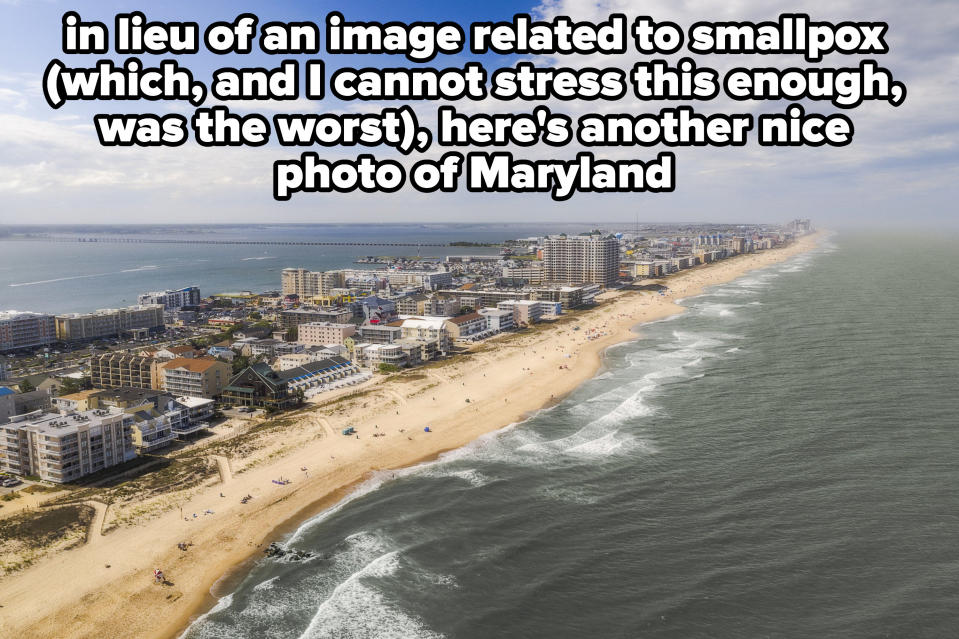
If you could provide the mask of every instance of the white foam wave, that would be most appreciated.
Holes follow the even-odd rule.
[[[399,567],[399,551],[391,551],[377,557],[335,587],[328,597],[320,604],[300,639],[317,639],[334,636],[348,636],[375,639],[422,639],[443,637],[425,626],[422,621],[403,611],[366,583],[370,580],[394,575]]]
[[[253,591],[258,592],[272,589],[277,580],[280,576],[275,576],[255,585],[252,589]]]
[[[154,270],[160,268],[156,265],[145,265],[147,266],[136,267],[138,268],[126,269],[119,272],[121,273],[129,273]]]
[[[270,260],[279,259],[275,256],[260,256],[256,257],[251,257],[241,258],[241,261],[251,261]]]
[[[204,621],[211,616],[229,608],[233,602],[233,592],[219,599],[215,605],[210,610],[196,618],[184,631],[178,638],[183,639],[188,636],[201,637],[205,636],[202,632],[198,635],[193,635],[190,633],[196,629],[201,628]]]

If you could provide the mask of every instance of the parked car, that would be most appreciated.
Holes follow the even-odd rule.
[[[14,478],[8,478],[4,479],[0,485],[7,488],[16,486],[21,484],[22,482],[21,480]]]

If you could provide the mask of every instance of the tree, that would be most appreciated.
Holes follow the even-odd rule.
[[[262,319],[262,315],[258,312],[254,311],[249,313],[248,317],[254,320],[258,320]]]
[[[464,315],[469,314],[474,312],[474,308],[469,306],[462,306],[459,310],[457,314],[458,315]]]
[[[292,342],[298,339],[298,326],[293,326],[287,330],[285,335],[286,341]]]
[[[233,358],[232,364],[232,372],[235,374],[240,372],[249,366],[250,362],[250,358],[248,356],[238,355]]]
[[[90,378],[84,377],[80,379],[70,378],[63,378],[60,390],[60,395],[66,395],[75,393],[90,387]]]
[[[21,393],[27,393],[36,390],[36,388],[29,380],[25,379],[18,384]]]
[[[398,366],[394,364],[385,363],[381,363],[379,366],[379,371],[385,374],[397,372],[400,370]]]

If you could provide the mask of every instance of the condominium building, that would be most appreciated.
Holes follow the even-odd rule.
[[[220,395],[229,382],[232,371],[230,364],[214,359],[206,358],[178,358],[162,364],[158,366],[160,388],[171,394],[211,399]]]
[[[132,306],[120,309],[103,309],[90,313],[73,313],[56,316],[56,337],[62,341],[83,341],[126,334],[148,334],[162,331],[164,325],[163,306],[158,304],[141,306]]]
[[[282,295],[297,295],[302,299],[307,299],[312,297],[329,295],[332,289],[342,287],[344,282],[344,275],[342,271],[331,271],[327,272],[311,271],[301,268],[285,268],[281,274]]]
[[[514,314],[512,310],[493,308],[484,308],[479,310],[479,314],[485,318],[487,323],[487,330],[497,332],[509,330],[515,327]]]
[[[409,318],[392,323],[401,327],[401,337],[405,339],[415,339],[423,341],[436,341],[441,355],[449,352],[452,346],[451,336],[446,323],[446,318]]]
[[[56,330],[54,316],[46,314],[27,312],[12,311],[0,311],[0,352],[32,348],[49,344],[56,340]]]
[[[111,352],[92,356],[90,360],[90,372],[91,384],[94,388],[107,389],[122,387],[149,388],[159,388],[159,382],[156,361],[150,357],[121,352]]]
[[[609,288],[618,281],[619,265],[619,241],[612,237],[590,236],[577,236],[565,237],[548,237],[544,242],[545,281],[571,285],[593,283]]]
[[[365,324],[359,327],[357,341],[373,344],[390,344],[402,337],[402,330],[400,326],[377,324]]]
[[[318,322],[347,323],[353,316],[353,311],[344,307],[336,308],[313,308],[309,309],[305,308],[288,310],[281,312],[279,317],[280,323],[283,329],[289,329],[305,323]]]
[[[33,413],[16,416],[8,423],[0,426],[0,435],[3,445],[0,449],[0,470],[20,475],[37,475],[42,480],[58,483],[74,481],[88,475],[132,460],[136,455],[133,440],[134,417],[118,409],[99,409],[66,415]]]
[[[199,288],[195,286],[189,286],[181,289],[151,292],[142,294],[138,296],[138,304],[142,306],[147,305],[162,305],[165,310],[176,310],[186,306],[194,306],[200,303],[201,297]]]
[[[356,333],[356,325],[347,323],[317,322],[299,324],[297,342],[301,344],[310,346],[314,345],[343,344],[345,340]]]
[[[454,317],[446,320],[446,328],[452,338],[457,339],[469,336],[486,330],[487,326],[487,322],[486,318],[478,313],[474,312]]]
[[[534,300],[510,300],[498,303],[497,308],[504,310],[509,310],[513,312],[516,325],[523,326],[527,326],[539,321],[546,312],[548,307],[548,303]]]
[[[503,278],[510,278],[527,280],[528,284],[535,285],[539,285],[544,282],[545,274],[544,264],[541,262],[531,262],[531,263],[516,267],[503,267]]]

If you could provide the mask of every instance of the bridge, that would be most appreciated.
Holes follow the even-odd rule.
[[[198,245],[232,245],[255,246],[349,246],[382,247],[450,247],[447,243],[364,242],[344,241],[337,242],[327,241],[250,240],[227,240],[160,238],[93,237],[53,237],[31,236],[29,237],[0,237],[0,241],[24,241],[47,242],[91,243],[177,244]]]

